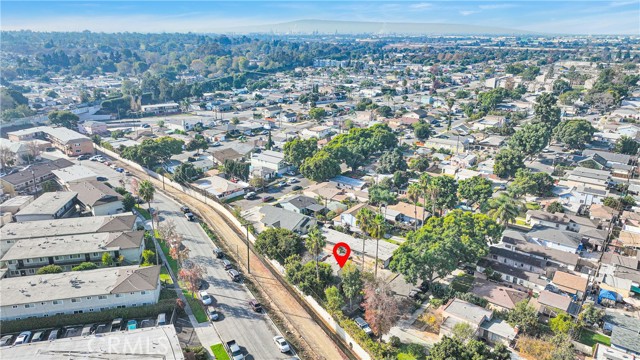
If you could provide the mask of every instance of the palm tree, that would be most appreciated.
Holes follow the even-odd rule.
[[[493,198],[489,200],[488,205],[490,210],[486,213],[503,226],[505,226],[509,223],[514,223],[516,218],[519,214],[523,206],[522,202],[519,201],[505,193],[501,193],[497,198]]]
[[[310,253],[314,255],[317,276],[317,280],[320,281],[319,277],[318,258],[320,253],[326,244],[326,237],[322,233],[318,226],[316,225],[309,231],[308,236],[305,242],[305,246]]]
[[[414,230],[417,230],[418,219],[417,216],[417,204],[419,200],[422,193],[422,189],[418,183],[413,183],[409,185],[407,192],[408,199],[414,204],[414,217],[415,221],[414,226]]]
[[[362,254],[363,258],[362,263],[362,269],[364,272],[365,242],[365,238],[367,234],[369,234],[375,215],[372,210],[366,207],[361,208],[356,215],[356,224],[362,231],[366,235],[363,237],[362,248]]]
[[[137,193],[140,198],[144,201],[148,203],[148,210],[151,217],[152,235],[154,239],[154,245],[156,244],[155,239],[155,231],[153,219],[153,214],[151,213],[151,209],[150,202],[153,200],[155,192],[155,188],[152,183],[148,180],[143,180],[138,184]],[[158,255],[158,251],[157,246],[155,246],[156,258],[156,264],[159,264]]]
[[[377,271],[378,265],[377,267],[378,255],[378,248],[379,240],[385,236],[387,229],[387,224],[385,218],[382,214],[376,214],[372,221],[370,228],[370,236],[374,238],[376,241],[375,265],[374,270],[374,278],[377,278]]]
[[[426,209],[427,203],[427,197],[429,193],[430,195],[431,185],[430,187],[431,180],[431,176],[427,174],[423,174],[420,178],[419,185],[420,188],[422,193],[423,199],[423,208]],[[426,213],[423,210],[423,220],[422,218],[423,224],[426,219],[425,218]]]
[[[451,110],[453,106],[455,103],[455,98],[450,97],[445,100],[448,110],[448,121],[447,130],[450,130],[451,128],[451,121],[452,119],[451,114]]]

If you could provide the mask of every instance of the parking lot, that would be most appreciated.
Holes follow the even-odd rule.
[[[265,204],[272,204],[283,198],[296,193],[301,193],[302,190],[310,185],[311,181],[299,175],[295,176],[289,176],[287,175],[273,185],[266,188],[264,192],[257,192],[257,197],[252,200],[249,200],[242,198],[231,203],[232,206],[236,206],[243,211],[248,210],[257,206],[261,206]],[[281,182],[287,182],[293,178],[296,183],[287,183],[284,187],[277,184]],[[268,196],[273,197],[273,200],[267,201],[263,201],[263,199]]]

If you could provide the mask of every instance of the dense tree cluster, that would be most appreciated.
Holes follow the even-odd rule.
[[[304,249],[304,244],[303,240],[300,236],[289,230],[280,228],[267,228],[256,237],[255,248],[259,253],[284,264],[286,259],[290,256],[301,254]]]
[[[176,155],[182,153],[184,142],[170,137],[162,137],[157,139],[146,139],[139,145],[131,146],[121,149],[120,152],[121,156],[126,159],[131,160],[148,168],[154,168],[160,163],[169,159],[172,155]]]

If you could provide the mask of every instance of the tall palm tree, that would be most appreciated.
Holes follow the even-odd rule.
[[[417,230],[418,219],[417,216],[417,204],[419,200],[422,193],[422,189],[418,183],[413,183],[409,185],[407,192],[407,196],[410,201],[414,204],[414,217],[415,221],[414,226],[414,230]]]
[[[363,258],[362,263],[362,269],[364,272],[365,252],[365,237],[369,234],[375,215],[373,211],[366,207],[361,208],[356,215],[356,224],[362,231],[366,235],[363,237],[362,248],[362,254]]]
[[[505,226],[509,223],[514,223],[516,218],[519,214],[523,206],[522,202],[519,201],[505,193],[501,193],[498,197],[490,199],[488,203],[489,209],[487,214],[503,226]]]
[[[452,108],[455,103],[455,98],[449,97],[445,100],[448,110],[448,121],[447,130],[449,130],[451,129],[451,125],[452,119],[451,112]]]
[[[372,220],[370,228],[370,236],[374,238],[376,241],[375,265],[374,270],[374,278],[377,278],[377,272],[378,250],[379,240],[385,236],[387,229],[387,224],[385,218],[382,214],[376,214]]]
[[[305,246],[310,253],[314,255],[317,276],[317,280],[320,281],[319,277],[318,258],[320,253],[326,244],[326,237],[322,233],[318,226],[316,225],[309,231],[308,236],[305,242]]]
[[[427,174],[424,174],[420,177],[419,186],[422,192],[423,200],[423,208],[426,209],[427,203],[427,197],[429,196],[431,187],[430,185],[431,181],[431,176]],[[422,220],[424,224],[426,214],[427,213],[423,212],[423,218]]]
[[[151,209],[150,202],[153,200],[155,192],[155,188],[152,183],[148,180],[143,180],[138,184],[137,193],[140,198],[148,204],[148,210],[151,217],[152,235],[154,239],[155,239],[155,226],[154,228],[153,214],[151,213]],[[156,251],[156,264],[159,264],[158,255],[158,250],[156,245],[155,253]],[[155,240],[154,241],[155,246]]]

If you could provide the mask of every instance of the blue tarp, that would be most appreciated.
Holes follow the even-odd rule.
[[[607,299],[611,300],[615,302],[618,298],[618,294],[615,292],[609,290],[601,289],[599,294],[598,297],[598,304],[600,304],[603,299]]]

